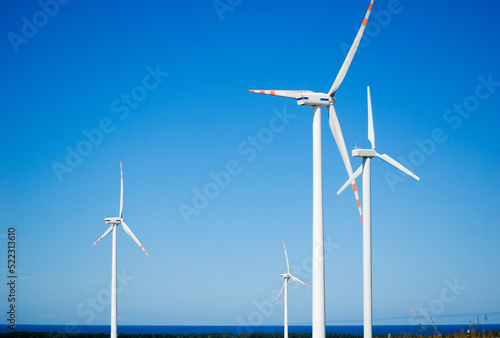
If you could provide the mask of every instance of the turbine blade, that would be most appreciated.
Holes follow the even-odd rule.
[[[362,173],[362,169],[363,165],[361,165],[356,171],[346,182],[339,190],[337,193],[337,195],[338,195],[344,191],[347,186],[353,183],[358,176]]]
[[[371,88],[367,87],[368,107],[368,138],[371,143],[372,147],[372,149],[375,149],[375,139],[373,121],[372,106],[371,102],[370,89]]]
[[[121,222],[123,228],[128,235],[135,241],[148,257],[149,259],[149,255],[148,254],[142,245],[136,237],[132,232],[128,226],[126,225],[124,221]]]
[[[335,110],[333,105],[329,105],[329,122],[332,133],[335,139],[336,143],[338,147],[343,161],[347,171],[350,177],[352,174],[352,167],[349,158],[345,143],[340,126]]]
[[[393,159],[389,156],[385,154],[379,155],[381,154],[376,153],[376,156],[391,165],[410,176],[417,180],[419,180],[419,177],[417,176],[405,167]]]
[[[347,72],[358,46],[364,31],[373,6],[373,0],[371,0],[369,7],[361,26],[350,49],[338,74],[328,94],[332,97],[336,94],[335,93],[342,82]]]
[[[282,241],[284,249],[285,256],[287,265],[287,271],[289,275],[290,272],[289,267],[289,263],[286,250],[285,244],[283,238]]]
[[[287,284],[287,279],[285,279],[284,283],[277,297],[274,302],[276,302],[279,298],[282,292],[285,287],[286,282]]]
[[[345,143],[340,126],[333,104],[328,107],[329,115],[329,121],[331,130],[337,144],[349,177],[353,175],[352,167],[349,158]],[[360,202],[359,195],[355,181],[353,180],[352,185],[361,220],[362,223],[363,221],[362,211]]]
[[[278,96],[282,97],[291,98],[295,99],[300,96],[301,93],[311,93],[311,91],[303,90],[249,90],[249,92],[256,93],[265,94],[274,96]]]
[[[123,204],[123,179],[122,162],[120,158],[120,164],[121,182],[120,199],[120,208],[119,217],[122,218]]]
[[[311,287],[305,283],[297,278],[291,275],[290,274],[291,279],[309,288]]]
[[[351,185],[352,186],[356,201],[358,209],[360,216],[361,222],[363,225],[363,216],[362,209],[360,201],[359,195],[355,181],[353,181]]]
[[[106,231],[97,241],[92,244],[92,246],[93,246],[104,238],[107,234],[113,230],[113,228],[114,224],[111,224],[109,228]]]

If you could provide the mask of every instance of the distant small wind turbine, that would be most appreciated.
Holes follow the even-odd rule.
[[[484,326],[485,324],[487,329],[489,333],[490,331],[491,333],[491,331],[487,322],[487,316],[485,313],[484,318]],[[483,330],[484,332],[484,329]]]
[[[363,285],[364,307],[364,338],[372,338],[372,302],[371,245],[371,158],[377,157],[417,180],[420,179],[409,170],[386,154],[379,155],[375,150],[375,140],[370,92],[369,86],[367,89],[368,105],[368,138],[372,145],[372,149],[363,149],[357,148],[352,151],[352,157],[363,157],[363,163],[347,181],[337,193],[339,194],[349,185],[363,172],[362,181],[363,213],[364,216],[363,225]]]
[[[104,234],[91,246],[93,246],[104,238],[109,232],[113,231],[112,252],[112,271],[111,294],[111,338],[117,338],[117,296],[116,292],[117,288],[116,269],[116,227],[121,224],[126,233],[134,240],[149,258],[149,256],[144,248],[122,218],[123,206],[123,178],[122,163],[120,159],[121,184],[119,217],[113,217],[105,218],[105,223],[111,224]]]
[[[288,280],[291,279],[309,288],[311,287],[297,278],[290,273],[289,263],[286,250],[285,244],[283,240],[282,238],[283,247],[284,249],[287,266],[287,273],[278,275],[285,280],[282,287],[275,301],[276,302],[279,298],[284,289],[285,292],[284,297],[284,338],[288,338],[288,308],[287,301],[288,303],[287,288]]]
[[[324,244],[323,211],[322,166],[321,114],[321,107],[327,107],[329,114],[329,124],[349,176],[353,174],[352,168],[341,129],[334,107],[336,100],[334,96],[344,79],[358,47],[364,31],[373,6],[373,0],[371,0],[370,4],[354,41],[328,93],[322,93],[305,90],[249,90],[250,92],[295,99],[298,105],[313,107],[313,234],[312,281],[313,285],[312,292],[312,338],[325,338],[325,289],[324,266]],[[353,179],[352,186],[362,222],[363,218],[357,188]]]

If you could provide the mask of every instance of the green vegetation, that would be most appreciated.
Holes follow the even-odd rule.
[[[229,333],[207,334],[119,334],[117,338],[283,338],[283,333],[260,333],[244,333],[236,335]],[[58,333],[36,332],[19,332],[15,331],[7,333],[1,333],[0,338],[108,338],[110,334],[74,333]],[[460,333],[445,335],[386,335],[373,335],[374,338],[402,338],[406,337],[419,338],[500,338],[500,332],[478,332],[474,331],[470,333]],[[326,333],[326,338],[362,338],[362,335],[342,334],[338,334]],[[289,338],[311,338],[311,333],[289,333]]]

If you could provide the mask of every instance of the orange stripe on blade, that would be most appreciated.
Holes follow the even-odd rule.
[[[370,3],[368,11],[371,11],[372,9],[373,4],[371,3]]]
[[[265,90],[260,90],[260,92],[258,93],[265,94]]]
[[[366,17],[363,21],[362,26],[366,26],[366,24],[368,20]]]
[[[274,96],[275,94],[275,90],[271,90],[270,92],[271,93],[269,94]]]
[[[360,202],[358,198],[357,201],[358,208],[360,208]]]

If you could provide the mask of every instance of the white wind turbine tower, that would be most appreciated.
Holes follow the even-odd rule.
[[[120,199],[120,206],[119,217],[113,217],[105,218],[105,223],[111,224],[109,228],[106,231],[92,246],[102,240],[109,232],[113,231],[112,252],[112,271],[111,294],[111,338],[117,338],[117,296],[116,292],[117,288],[116,279],[116,232],[118,225],[122,225],[125,231],[140,247],[149,258],[149,256],[144,248],[130,229],[126,224],[122,217],[123,207],[123,178],[122,163],[120,159],[121,186]]]
[[[312,334],[312,338],[325,338],[325,292],[324,267],[323,211],[321,135],[321,107],[328,107],[330,127],[342,157],[345,166],[349,176],[353,174],[351,165],[337,116],[333,105],[337,101],[334,97],[347,72],[358,46],[366,26],[373,4],[372,0],[361,26],[337,76],[328,94],[299,90],[248,90],[251,92],[295,99],[298,105],[313,106],[313,254],[313,264]],[[363,218],[356,185],[354,180],[352,185],[362,222]]]
[[[284,297],[284,338],[288,338],[288,303],[287,305],[288,299],[287,292],[288,288],[287,287],[288,281],[290,278],[296,282],[297,282],[305,286],[310,288],[308,285],[297,278],[290,273],[289,263],[286,250],[285,244],[283,240],[284,239],[282,239],[285,255],[287,266],[287,273],[283,274],[280,274],[280,278],[284,278],[284,282],[282,287],[275,301],[276,302],[279,298],[284,289],[285,292]]]
[[[372,109],[369,86],[367,89],[368,105],[368,138],[372,145],[372,149],[355,149],[351,152],[353,157],[363,157],[363,163],[336,194],[339,194],[363,172],[362,181],[363,213],[364,217],[363,228],[363,290],[364,322],[364,338],[372,338],[372,277],[371,268],[372,266],[371,253],[371,158],[375,157],[379,158],[419,181],[419,178],[409,170],[386,154],[379,155],[375,150],[375,139],[373,123]]]

